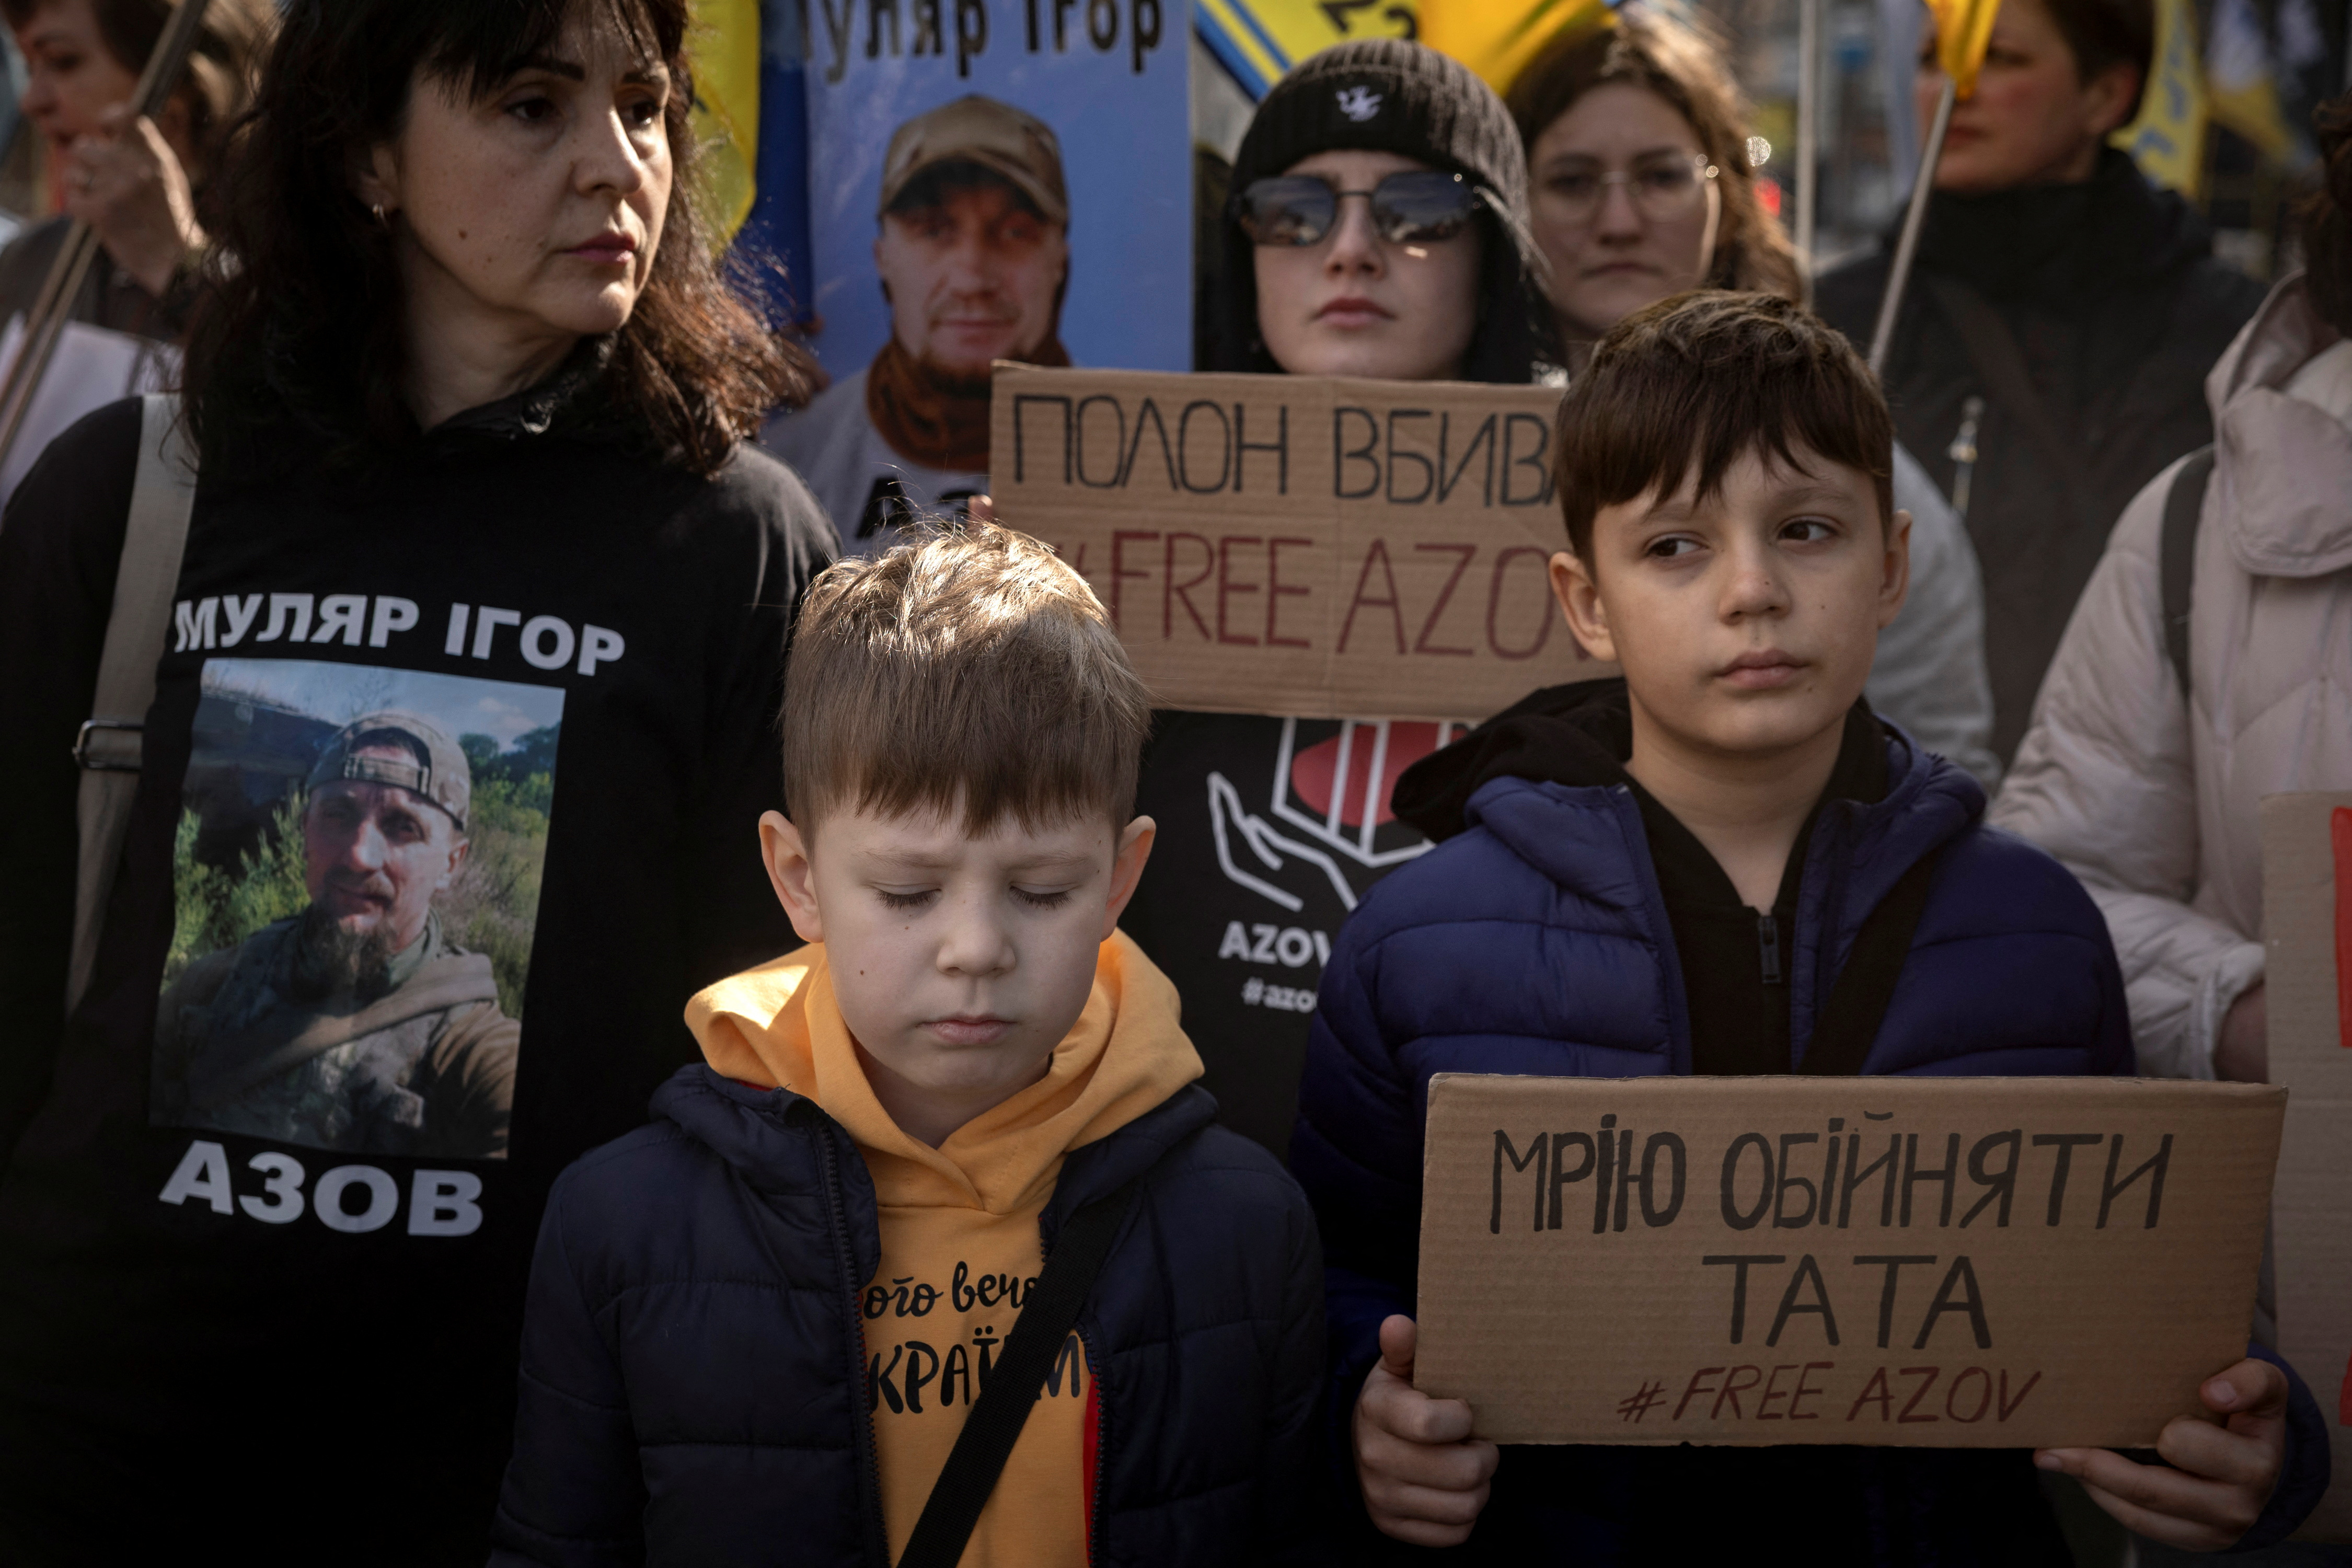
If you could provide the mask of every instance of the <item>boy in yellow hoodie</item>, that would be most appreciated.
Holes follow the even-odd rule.
[[[1084,580],[1030,539],[982,523],[832,568],[809,592],[788,671],[783,728],[789,813],[761,818],[760,852],[804,947],[696,995],[687,1014],[708,1063],[680,1069],[654,1097],[655,1123],[585,1156],[553,1188],[527,1302],[517,1441],[494,1526],[495,1563],[600,1564],[651,1561],[989,1568],[1282,1561],[1302,1553],[1317,1474],[1316,1404],[1323,1372],[1321,1268],[1312,1221],[1298,1188],[1258,1147],[1217,1127],[1170,982],[1115,925],[1152,846],[1151,820],[1130,816],[1149,700]]]

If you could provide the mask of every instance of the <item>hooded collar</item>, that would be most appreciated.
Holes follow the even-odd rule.
[[[2127,154],[2105,146],[2089,181],[2026,186],[1976,195],[1937,192],[1931,197],[1918,255],[1921,265],[1958,279],[1994,300],[2019,300],[2057,307],[2077,305],[2086,291],[2108,291],[2159,277],[2210,255],[2210,232],[2179,195],[2151,186]]]
[[[2257,576],[2308,578],[2352,567],[2352,426],[2285,390],[2298,370],[2342,339],[2312,308],[2301,272],[2281,281],[2210,373],[2206,387],[2217,430],[2216,481],[2224,503],[2207,511],[2225,531],[2232,558],[2245,572]]]
[[[1006,1214],[1035,1203],[1057,1180],[1065,1155],[1134,1124],[1202,1076],[1201,1059],[1181,1028],[1175,987],[1122,931],[1099,949],[1095,986],[1078,1020],[1052,1055],[1045,1078],[961,1128],[935,1150],[900,1131],[874,1095],[835,996],[824,949],[816,943],[709,988],[689,1002],[686,1016],[713,1071],[758,1090],[782,1088],[810,1100],[842,1127],[860,1148],[880,1203],[893,1206],[963,1206]]]
[[[424,435],[428,447],[447,448],[541,437],[559,426],[584,424],[593,399],[583,396],[602,375],[611,357],[615,339],[608,335],[583,339],[546,379],[506,397],[458,413]]]

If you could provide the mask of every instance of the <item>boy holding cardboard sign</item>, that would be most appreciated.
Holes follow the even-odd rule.
[[[1340,933],[1320,994],[1291,1158],[1324,1226],[1340,1408],[1353,1407],[1349,1448],[1371,1523],[1398,1541],[1514,1551],[1540,1543],[1578,1562],[1707,1561],[1780,1539],[1824,1561],[2063,1562],[2064,1547],[2022,1452],[1882,1454],[1853,1448],[1497,1448],[1475,1439],[1471,1408],[1413,1390],[1415,1247],[1428,1079],[1443,1071],[1609,1077],[1672,1073],[2118,1074],[2132,1067],[2124,987],[2096,907],[2047,855],[1980,826],[1984,796],[1973,780],[1875,719],[1860,700],[1876,636],[1904,600],[1908,520],[1890,506],[1891,420],[1874,383],[1843,341],[1789,303],[1759,297],[1698,293],[1640,311],[1608,334],[1562,407],[1557,477],[1571,548],[1552,558],[1553,590],[1579,641],[1626,678],[1538,692],[1400,781],[1398,813],[1445,842],[1381,885]],[[2160,1447],[2169,1468],[2070,1449],[2035,1458],[2084,1478],[2108,1510],[2145,1533],[2200,1549],[2276,1539],[2299,1521],[2314,1496],[2308,1394],[2288,1458],[2289,1380],[2273,1365],[2249,1360],[2206,1383],[2202,1397],[2227,1426],[2176,1420]]]

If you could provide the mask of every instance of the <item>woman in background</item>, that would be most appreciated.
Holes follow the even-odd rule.
[[[1626,8],[1610,28],[1566,35],[1532,62],[1513,84],[1507,100],[1528,150],[1533,234],[1546,258],[1545,289],[1562,363],[1576,367],[1591,342],[1631,311],[1693,288],[1720,288],[1801,296],[1801,266],[1778,219],[1760,202],[1748,156],[1746,108],[1717,44],[1696,28],[1649,8]],[[1997,781],[1979,564],[1962,524],[1926,471],[1898,442],[1895,454],[1894,503],[1912,514],[1911,595],[1895,622],[1882,633],[1866,695],[1874,709],[1990,786]]]
[[[189,272],[206,244],[203,193],[226,137],[250,96],[251,79],[277,23],[271,0],[211,0],[180,85],[155,118],[132,118],[129,104],[143,66],[174,8],[164,0],[0,0],[28,76],[19,106],[49,146],[62,214],[31,226],[0,253],[0,319],[32,308],[73,219],[89,222],[104,253],[72,306],[72,320],[166,341],[180,337],[190,300]]]

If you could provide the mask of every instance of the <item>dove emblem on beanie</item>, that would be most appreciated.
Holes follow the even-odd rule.
[[[1380,112],[1383,95],[1373,91],[1368,86],[1358,84],[1339,89],[1336,96],[1339,110],[1351,121],[1360,123],[1369,121]]]

